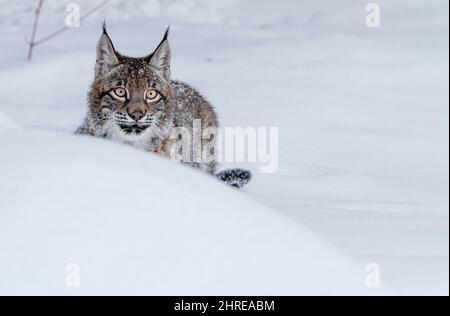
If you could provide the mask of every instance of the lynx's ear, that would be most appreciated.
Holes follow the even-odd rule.
[[[169,28],[167,28],[166,32],[163,39],[156,49],[149,57],[150,61],[150,65],[154,67],[159,70],[165,79],[169,81],[170,79],[170,70],[171,56],[171,52],[168,40]]]
[[[96,78],[102,77],[111,71],[115,67],[119,64],[119,60],[118,55],[110,38],[106,30],[106,26],[104,23],[103,28],[103,32],[101,37],[97,45],[97,51],[96,74]]]

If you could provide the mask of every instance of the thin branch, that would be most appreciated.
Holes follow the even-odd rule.
[[[29,45],[28,58],[28,60],[32,60],[33,50],[36,44],[35,41],[40,14],[44,0],[39,0],[37,8],[35,12],[35,18],[33,27],[30,41],[28,41]]]
[[[41,44],[53,38],[66,31],[70,29],[69,25],[64,27],[34,42],[34,46],[40,45]],[[80,22],[84,20],[90,16],[108,3],[111,0],[104,0],[104,1],[100,3],[97,5],[80,17]]]

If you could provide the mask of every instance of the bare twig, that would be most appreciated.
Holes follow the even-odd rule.
[[[70,29],[69,25],[64,27],[42,38],[35,42],[35,46],[39,45],[49,40],[66,31]],[[110,0],[104,0],[104,1],[100,3],[97,5],[80,17],[80,22],[81,22],[90,16],[97,11],[102,7],[107,4]]]
[[[44,0],[39,0],[38,7],[36,11],[36,16],[31,39],[27,41],[29,45],[29,53],[28,60],[31,60],[32,56],[32,52],[35,47],[42,44],[66,31],[71,28],[68,26],[63,27],[48,35],[36,41],[36,36],[38,21],[42,5]],[[87,12],[80,17],[80,22],[86,19],[101,8],[107,4],[111,0],[104,0]]]
[[[33,51],[34,48],[36,44],[35,45],[35,40],[37,32],[37,30],[40,14],[44,0],[39,0],[37,8],[35,12],[35,18],[32,31],[31,38],[28,42],[29,46],[28,56],[28,60],[30,60],[32,59]]]

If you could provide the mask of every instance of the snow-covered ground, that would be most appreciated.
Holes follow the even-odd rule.
[[[0,1],[0,293],[71,293],[58,282],[65,276],[64,265],[71,261],[80,263],[83,293],[117,293],[120,286],[134,293],[163,294],[268,294],[343,293],[380,294],[364,286],[367,264],[379,265],[382,284],[400,294],[448,294],[449,248],[448,178],[449,174],[448,39],[448,1],[380,1],[381,28],[369,28],[365,25],[367,1],[222,0],[218,1],[111,1],[110,5],[74,29],[37,48],[32,63],[25,62],[26,46],[23,37],[30,33],[30,1]],[[110,33],[119,51],[136,56],[149,53],[156,45],[168,23],[172,22],[173,75],[199,88],[215,104],[224,126],[274,126],[279,128],[279,171],[271,175],[258,174],[256,165],[243,165],[255,171],[254,182],[243,192],[235,192],[191,171],[122,146],[68,135],[77,127],[85,112],[86,91],[92,79],[96,45],[103,19],[108,21]],[[44,36],[64,23],[65,13],[62,1],[47,0],[38,36]],[[93,6],[93,1],[80,1],[82,12]]]
[[[60,132],[9,129],[0,133],[2,146],[0,189],[2,193],[0,220],[0,294],[88,294],[129,295],[133,294],[168,295],[224,295],[232,293],[236,295],[345,294],[375,294],[381,292],[368,289],[365,284],[365,275],[342,253],[312,233],[308,229],[232,190],[224,190],[222,184],[213,179],[205,178],[188,168],[176,167],[166,160],[126,147],[94,139],[70,136]],[[79,278],[73,275],[79,271]]]

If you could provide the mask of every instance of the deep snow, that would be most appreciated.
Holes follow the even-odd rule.
[[[368,262],[380,265],[383,284],[391,284],[399,294],[448,294],[448,116],[448,1],[381,1],[381,29],[369,29],[364,25],[366,1],[313,1],[223,0],[211,5],[212,1],[174,2],[157,1],[125,2],[130,6],[143,4],[151,11],[127,9],[112,5],[85,22],[81,28],[70,31],[38,48],[33,62],[25,63],[26,49],[23,36],[28,35],[30,19],[5,1],[0,1],[1,20],[0,71],[0,110],[25,128],[19,138],[27,144],[43,135],[46,146],[59,146],[81,121],[85,110],[85,94],[92,78],[100,21],[107,19],[111,35],[119,51],[135,56],[149,53],[155,46],[168,23],[172,21],[173,75],[199,88],[215,104],[224,126],[277,126],[280,131],[280,171],[272,175],[256,175],[244,194],[275,210],[277,221],[284,216],[291,220],[282,223],[299,231],[290,235],[296,242],[305,226],[353,259],[357,270],[363,273]],[[46,4],[48,18],[44,19],[38,35],[47,34],[64,22],[64,11],[59,1]],[[11,161],[26,149],[16,147],[1,168],[11,171],[13,162],[19,170],[20,161]],[[1,134],[1,149],[15,145],[14,139]],[[266,209],[251,203],[246,216],[257,216],[254,209]],[[230,235],[225,226],[215,236],[225,238]],[[230,193],[223,187],[211,200]],[[8,173],[8,178],[2,175],[1,184],[6,186],[13,173]],[[64,166],[67,158],[63,152],[57,162]],[[101,214],[94,213],[92,222],[99,224]],[[21,180],[36,184],[39,180],[28,177]],[[40,168],[48,170],[54,160],[50,160]],[[14,6],[29,5],[29,2],[17,1]],[[225,219],[230,222],[237,215],[233,212]],[[33,164],[28,162],[26,171],[33,172]],[[317,240],[324,254],[329,249]],[[0,246],[12,247],[2,238]],[[279,245],[287,242],[285,238],[274,241]],[[81,140],[74,140],[79,148],[84,148]],[[308,249],[306,243],[300,243],[298,249]],[[269,221],[264,223],[268,230],[273,229]],[[261,239],[252,246],[269,242]],[[29,226],[18,226],[24,233]],[[252,170],[257,171],[257,165],[248,165]],[[16,214],[18,223],[25,218]],[[293,246],[291,256],[297,256]],[[93,190],[100,184],[93,182]],[[285,289],[293,289],[287,282]],[[276,270],[285,270],[276,264]]]
[[[11,130],[15,130],[20,128],[20,126],[10,118],[2,113],[0,111],[0,132],[3,132]]]
[[[176,167],[164,159],[98,139],[68,136],[64,133],[37,131],[9,131],[0,134],[3,149],[0,161],[0,172],[4,181],[0,182],[2,197],[0,204],[0,252],[2,256],[0,263],[0,294],[23,294],[192,295],[245,295],[378,294],[380,290],[366,288],[365,275],[348,258],[313,234],[308,229],[224,186],[213,178],[209,179],[186,167]],[[80,288],[66,287],[66,266],[75,263],[80,267]]]

